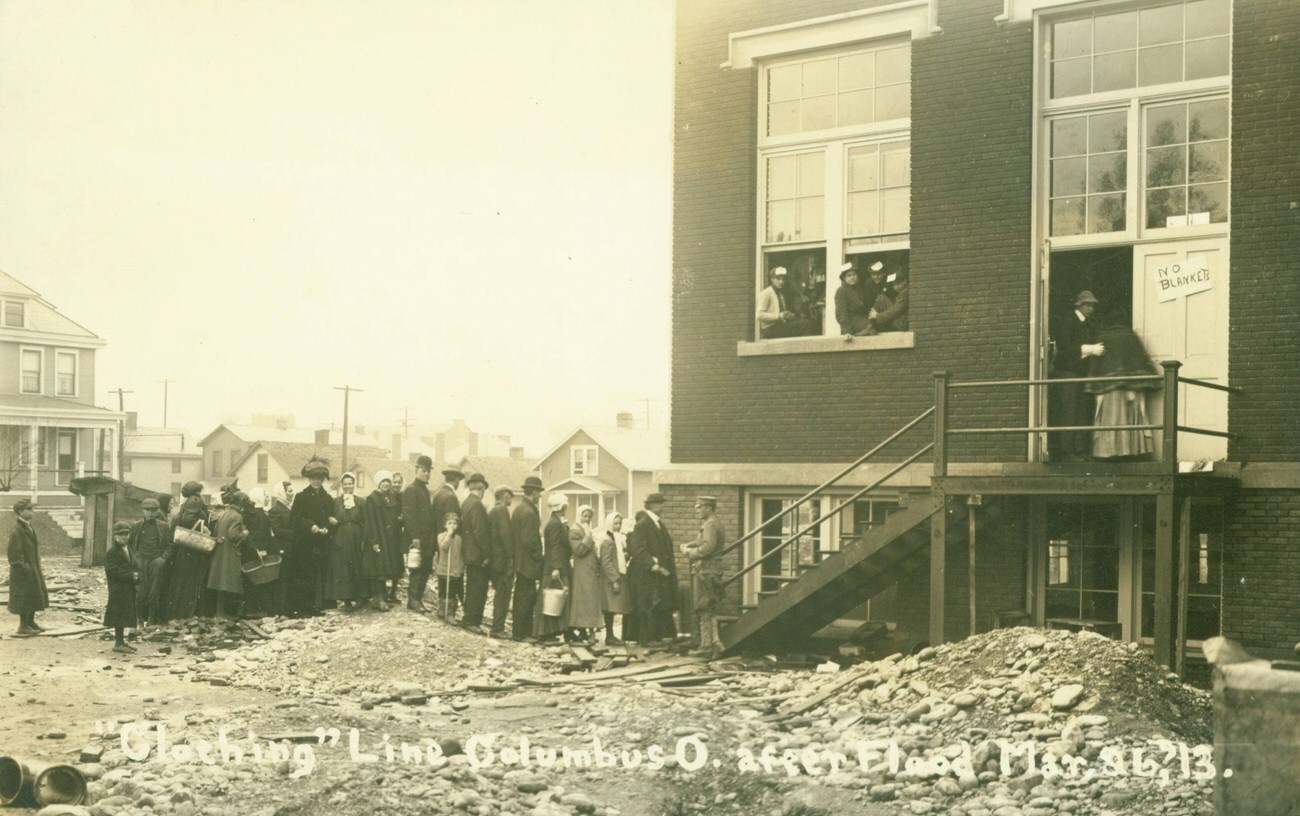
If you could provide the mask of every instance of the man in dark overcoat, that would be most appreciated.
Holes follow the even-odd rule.
[[[1098,341],[1098,332],[1091,318],[1099,302],[1091,291],[1084,290],[1077,295],[1072,312],[1051,325],[1055,347],[1055,354],[1053,362],[1053,377],[1067,379],[1089,376],[1088,358],[1105,354],[1105,346]],[[1082,383],[1063,383],[1052,387],[1057,406],[1056,417],[1050,424],[1061,426],[1083,426],[1092,424],[1094,399],[1084,388]],[[1084,430],[1055,432],[1057,438],[1052,457],[1057,461],[1088,461],[1091,457],[1091,432]]]
[[[160,502],[155,497],[145,498],[141,506],[144,517],[129,527],[128,548],[141,579],[136,592],[137,616],[140,625],[162,622],[160,607],[161,588],[164,581],[164,566],[168,548],[172,546],[172,529],[162,515]]]
[[[458,469],[451,466],[441,471],[445,481],[432,495],[431,499],[435,534],[445,530],[446,519],[449,514],[456,514],[459,518],[461,509],[460,502],[456,492],[465,475]]]
[[[405,551],[416,550],[420,553],[419,567],[410,570],[407,609],[421,613],[428,611],[421,601],[433,568],[433,557],[437,550],[436,536],[438,531],[434,524],[433,510],[428,484],[431,477],[432,461],[426,454],[417,457],[414,480],[402,492],[401,501],[403,526],[402,539]]]
[[[112,542],[105,555],[105,569],[108,593],[108,600],[102,622],[103,626],[114,629],[115,638],[114,653],[132,653],[137,650],[125,641],[124,630],[129,628],[133,629],[138,625],[136,591],[140,575],[137,562],[128,544],[133,526],[123,520],[114,524]]]
[[[673,639],[676,635],[676,624],[673,615],[676,608],[677,576],[672,538],[660,516],[666,500],[661,492],[652,492],[644,500],[645,514],[637,523],[629,540],[629,581],[633,586],[637,606],[638,628],[642,642],[661,639]]]
[[[508,485],[496,487],[494,492],[495,504],[488,514],[489,558],[488,570],[493,592],[493,609],[490,636],[500,638],[505,636],[505,621],[510,609],[511,595],[514,583],[514,541],[510,507],[513,497],[513,491]]]
[[[35,623],[35,613],[48,608],[49,602],[47,589],[41,565],[37,536],[31,522],[34,516],[34,504],[30,499],[20,498],[13,505],[16,523],[9,539],[7,552],[10,571],[8,610],[20,618],[17,634],[26,636],[38,634],[45,629]]]
[[[469,494],[461,504],[459,532],[462,540],[462,556],[465,568],[465,592],[464,613],[460,624],[465,628],[477,631],[481,625],[489,587],[490,548],[487,510],[482,500],[487,488],[487,480],[481,473],[474,473],[469,476],[466,482]]]
[[[523,496],[511,515],[514,550],[513,562],[515,583],[513,597],[513,624],[512,639],[520,641],[532,636],[533,624],[533,612],[538,592],[538,583],[542,575],[543,555],[540,515],[536,506],[544,487],[539,476],[527,476],[522,487]]]

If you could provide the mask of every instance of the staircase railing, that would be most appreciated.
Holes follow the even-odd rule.
[[[931,406],[836,474],[809,491],[774,516],[765,520],[726,547],[719,555],[724,555],[733,551],[812,500],[821,496],[888,446],[921,423],[935,414],[936,408]],[[793,543],[799,540],[811,530],[842,512],[869,491],[876,488],[933,449],[935,444],[931,441],[913,454],[892,467],[887,472],[853,494],[837,506],[827,515],[816,519],[723,581],[726,586],[738,580],[773,556],[781,554]],[[796,573],[800,564],[796,561],[795,569]]]

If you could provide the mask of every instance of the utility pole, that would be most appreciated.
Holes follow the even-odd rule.
[[[411,420],[409,414],[409,407],[405,407],[403,419],[398,423],[403,430],[403,439],[409,439],[409,428],[411,424]]]
[[[168,424],[168,396],[169,384],[174,381],[169,379],[165,379],[161,381],[164,386],[164,400],[163,423],[163,427],[166,428]]]
[[[344,392],[344,406],[343,425],[342,448],[342,457],[343,461],[340,465],[340,475],[348,469],[348,462],[347,458],[348,450],[349,416],[349,400],[351,391],[361,393],[362,389],[351,387],[349,384],[342,387],[335,387],[334,390],[339,390]]]
[[[125,449],[124,445],[125,427],[125,417],[119,423],[118,444],[117,469],[116,478],[121,481],[124,481],[124,457]],[[119,400],[119,412],[124,414],[124,394],[132,394],[135,392],[125,390],[120,387],[118,389],[109,391],[110,394],[117,393]]]

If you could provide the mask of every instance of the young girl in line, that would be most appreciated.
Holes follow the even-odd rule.
[[[463,583],[464,565],[462,553],[462,540],[458,533],[458,515],[450,512],[446,518],[444,532],[440,533],[437,540],[438,550],[436,569],[438,585],[438,616],[449,622],[453,622],[459,605],[463,602]]]

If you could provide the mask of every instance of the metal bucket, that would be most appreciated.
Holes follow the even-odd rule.
[[[67,765],[52,765],[39,772],[33,786],[37,801],[43,806],[59,804],[72,805],[88,804],[89,799],[86,780],[82,773],[74,767]]]
[[[417,548],[412,548],[407,552],[405,564],[408,569],[415,570],[419,569],[421,560],[421,551]]]
[[[567,588],[561,586],[553,588],[547,588],[542,591],[543,597],[543,614],[547,616],[556,617],[561,617],[564,613],[568,592]]]

